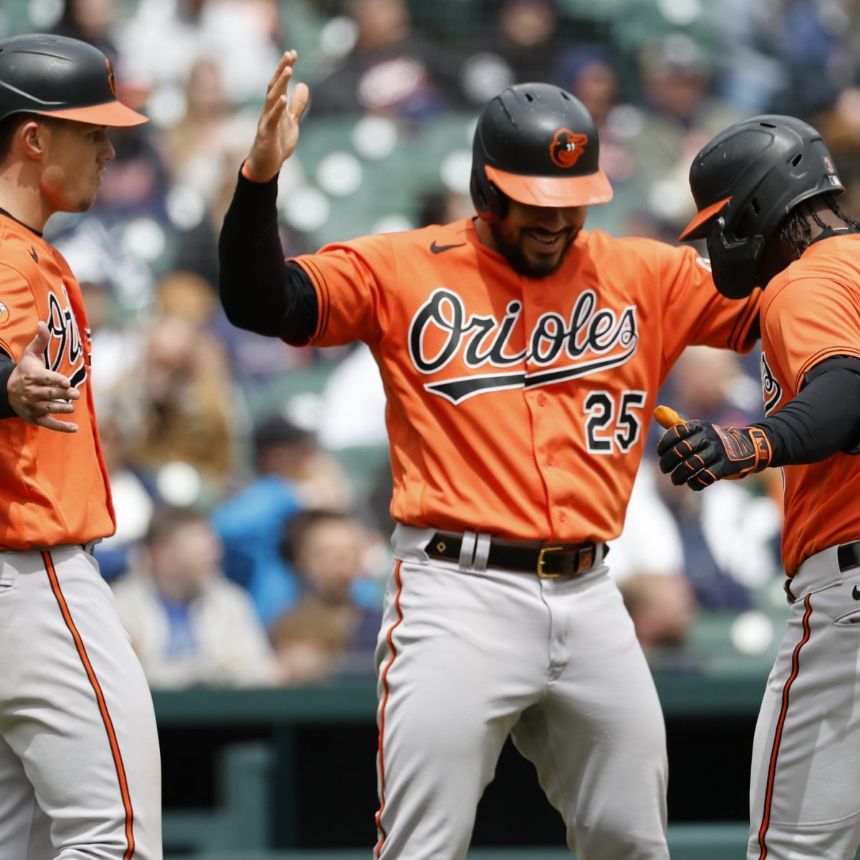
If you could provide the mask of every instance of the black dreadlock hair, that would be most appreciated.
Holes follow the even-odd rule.
[[[798,206],[792,210],[782,223],[779,233],[781,240],[792,243],[798,258],[810,243],[812,238],[812,228],[809,218],[822,230],[829,227],[809,204],[805,205]],[[860,221],[843,211],[837,202],[835,194],[828,193],[812,199],[821,199],[834,214],[847,225],[860,230]]]

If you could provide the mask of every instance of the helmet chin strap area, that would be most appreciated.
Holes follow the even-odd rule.
[[[756,276],[765,242],[760,235],[736,240],[729,239],[724,232],[726,226],[725,219],[721,217],[716,219],[707,240],[707,245],[715,285],[720,293],[729,298],[740,299],[750,295],[759,280]]]

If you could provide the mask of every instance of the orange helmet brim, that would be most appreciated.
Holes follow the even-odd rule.
[[[139,125],[148,122],[148,118],[118,101],[112,101],[100,104],[50,111],[39,111],[39,114],[69,120],[111,127],[126,127]]]
[[[678,237],[682,241],[703,238],[707,231],[706,228],[710,223],[733,198],[728,196],[697,212]]]
[[[613,191],[609,180],[601,170],[582,176],[561,177],[539,176],[509,173],[486,164],[485,170],[488,179],[506,195],[517,202],[529,205],[547,207],[575,207],[602,204],[612,199]]]

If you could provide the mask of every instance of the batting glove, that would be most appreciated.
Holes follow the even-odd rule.
[[[685,483],[692,489],[698,491],[723,478],[739,478],[762,470],[770,464],[772,457],[772,447],[769,439],[763,428],[750,426],[722,428],[718,425],[698,420],[689,420],[673,425],[661,438],[657,447],[662,473],[671,474],[672,483],[679,486]]]

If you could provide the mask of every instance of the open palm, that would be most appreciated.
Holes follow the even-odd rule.
[[[291,97],[287,97],[287,88],[297,57],[297,52],[293,50],[285,53],[269,83],[264,104],[259,119],[255,139],[243,169],[246,177],[254,181],[267,182],[277,174],[285,160],[289,158],[295,150],[298,142],[300,120],[307,107],[309,99],[309,89],[303,82],[296,85]]]

